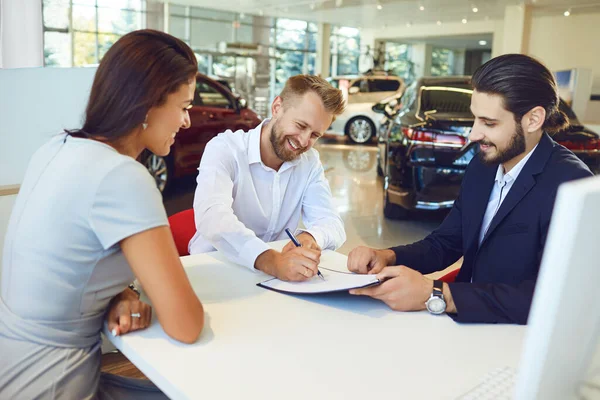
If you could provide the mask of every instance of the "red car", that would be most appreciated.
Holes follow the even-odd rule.
[[[252,110],[247,108],[245,100],[238,97],[225,87],[214,80],[202,74],[198,74],[194,102],[189,112],[191,123],[191,128],[180,130],[168,156],[164,157],[158,156],[148,151],[142,153],[140,160],[155,179],[157,186],[161,192],[165,192],[173,184],[173,179],[195,173],[198,167],[206,145],[216,135],[229,129],[234,131],[239,129],[248,130],[257,126],[261,121],[260,117]]]

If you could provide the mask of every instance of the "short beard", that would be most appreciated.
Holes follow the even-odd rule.
[[[507,148],[498,152],[493,158],[487,158],[485,153],[480,151],[479,153],[479,157],[482,162],[487,165],[497,165],[505,163],[525,152],[526,148],[525,136],[521,124],[517,122],[515,132],[512,137]],[[496,145],[490,142],[482,141],[481,144],[490,144],[497,148]]]
[[[287,138],[281,134],[279,127],[278,121],[273,124],[271,131],[270,140],[275,154],[281,161],[286,162],[292,161],[296,159],[303,153],[308,149],[303,149],[300,151],[294,152],[290,151],[287,147]]]

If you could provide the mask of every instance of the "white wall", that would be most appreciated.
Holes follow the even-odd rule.
[[[527,53],[527,38],[529,31],[531,16],[531,7],[522,5],[510,5],[505,8],[504,23],[504,35],[502,47],[502,53]]]
[[[569,17],[560,16],[533,17],[531,23],[531,28],[528,46],[529,54],[541,60],[552,70],[560,70],[574,68],[587,68],[592,70],[593,77],[592,94],[600,94],[600,13],[593,14],[576,14]],[[600,123],[600,102],[589,102],[585,116],[580,116],[584,121]]]
[[[53,136],[65,129],[80,128],[96,68],[23,68],[25,69],[0,70],[0,186],[16,184],[21,184],[28,162],[34,151]]]
[[[14,203],[16,199],[16,195],[7,195],[5,196],[0,196],[0,266],[1,268],[1,263],[4,244],[4,240],[9,219]],[[2,274],[0,272],[0,279]]]

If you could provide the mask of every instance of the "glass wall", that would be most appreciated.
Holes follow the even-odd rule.
[[[450,49],[440,48],[432,48],[432,59],[431,76],[446,76],[454,74],[454,51]]]
[[[276,93],[280,92],[289,77],[299,74],[313,74],[315,70],[317,33],[318,28],[316,24],[303,21],[278,18],[275,22],[273,29],[272,28],[270,55],[275,57],[274,89]]]
[[[145,27],[146,15],[145,2],[141,0],[42,0],[43,9],[44,55],[45,65],[66,67],[95,65],[118,38],[128,32]]]
[[[411,59],[411,46],[408,44],[403,44],[391,42],[385,42],[386,56],[386,60],[385,69],[389,71],[393,74],[402,77],[407,85],[415,79],[414,63]]]
[[[349,27],[341,27],[333,26],[332,33],[330,40],[331,54],[331,76],[350,75],[359,75],[360,44],[360,33],[358,29]]]

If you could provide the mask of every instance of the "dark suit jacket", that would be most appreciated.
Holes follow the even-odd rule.
[[[486,166],[476,156],[468,167],[463,179],[459,196],[449,214],[438,228],[424,239],[414,244],[392,248],[396,254],[396,264],[405,265],[426,274],[444,269],[464,256],[463,264],[455,282],[449,285],[458,313],[449,315],[457,322],[510,323],[526,324],[551,217],[554,201],[559,185],[564,182],[593,175],[587,166],[571,152],[544,134],[538,146],[521,171],[493,219],[480,246],[478,242],[483,218],[495,180],[497,166]]]

